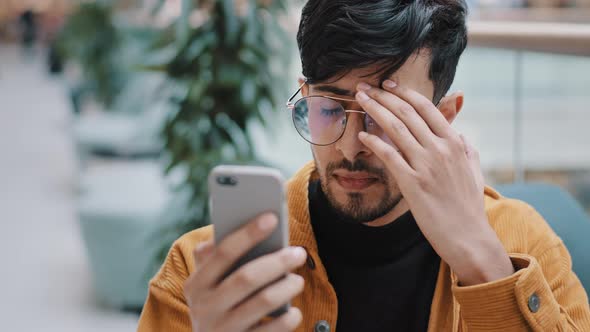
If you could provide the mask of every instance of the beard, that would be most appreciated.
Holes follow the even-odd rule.
[[[356,224],[366,223],[382,217],[388,213],[399,203],[402,198],[402,194],[394,195],[392,194],[390,182],[389,178],[383,169],[373,167],[361,158],[353,162],[344,159],[340,162],[336,163],[329,163],[326,168],[324,176],[320,176],[320,184],[323,191],[331,208],[338,217],[345,222]],[[379,179],[379,183],[383,184],[385,189],[381,197],[370,201],[366,194],[356,192],[346,193],[347,197],[345,202],[339,202],[334,194],[330,189],[329,182],[334,181],[333,172],[339,169],[344,169],[350,172],[360,171],[365,172]],[[377,205],[371,205],[372,201],[377,201]]]

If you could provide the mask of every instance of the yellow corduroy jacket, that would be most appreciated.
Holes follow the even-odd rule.
[[[522,202],[502,197],[492,189],[485,188],[485,207],[489,221],[510,256],[516,271],[512,276],[489,283],[466,287],[459,286],[457,279],[445,262],[441,263],[431,308],[428,331],[504,331],[581,331],[590,332],[590,311],[587,296],[579,280],[572,270],[570,255],[562,241],[534,209]],[[318,176],[313,162],[303,167],[287,184],[287,193],[289,216],[290,245],[305,247],[309,256],[307,264],[295,271],[305,279],[304,291],[291,302],[302,311],[303,320],[296,332],[313,332],[320,321],[330,326],[330,331],[337,331],[337,297],[319,257],[317,245],[310,222],[308,207],[308,185],[311,179]],[[138,332],[165,331],[187,332],[192,330],[187,305],[183,295],[183,283],[195,269],[191,253],[198,243],[213,238],[213,226],[208,226],[186,234],[176,241],[162,267],[150,283],[148,296],[139,323]]]

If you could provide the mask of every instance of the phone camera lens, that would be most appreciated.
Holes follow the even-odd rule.
[[[236,185],[238,181],[234,177],[228,176],[221,176],[217,177],[217,183],[221,185],[228,186],[234,186]]]

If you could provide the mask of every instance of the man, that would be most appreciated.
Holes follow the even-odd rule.
[[[290,181],[287,191],[291,248],[254,260],[221,281],[224,271],[243,254],[271,233],[277,222],[273,215],[263,215],[219,243],[213,244],[211,226],[188,233],[175,243],[164,265],[151,282],[148,298],[139,324],[139,331],[436,331],[590,331],[590,312],[586,293],[571,268],[571,259],[563,244],[538,213],[522,202],[503,198],[492,189],[484,186],[477,152],[450,125],[462,108],[464,97],[461,91],[448,95],[459,58],[466,46],[465,7],[463,0],[338,0],[310,0],[303,9],[298,38],[304,77],[300,90],[288,101],[298,133],[310,143],[315,161],[303,167]],[[290,300],[292,308],[277,319],[264,316]],[[303,98],[295,99],[300,91]]]

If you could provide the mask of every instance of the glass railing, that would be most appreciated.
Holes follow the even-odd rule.
[[[570,190],[590,209],[590,95],[590,23],[590,11],[568,9],[564,10],[512,10],[476,11],[469,26],[469,41],[468,48],[461,59],[451,91],[462,90],[465,94],[465,107],[453,125],[468,138],[480,151],[483,169],[490,184],[529,180],[539,180],[557,184]],[[287,112],[278,111],[275,123],[278,134],[260,133],[261,154],[282,167],[287,173],[294,172],[301,163],[312,158],[308,146],[293,129]],[[293,79],[292,86],[296,86],[295,78],[301,75],[297,60],[289,77]],[[266,139],[264,135],[269,135],[279,139]]]
[[[589,107],[590,103],[590,23],[590,12],[582,10],[548,10],[539,10],[479,13],[480,19],[471,21],[469,26],[470,40],[469,47],[460,64],[453,89],[464,89],[466,96],[466,108],[456,125],[458,129],[466,131],[482,152],[482,166],[496,177],[497,181],[523,181],[527,179],[546,179],[568,187],[573,183],[578,187],[585,184],[581,180],[590,168],[590,132],[587,125],[590,121]]]

